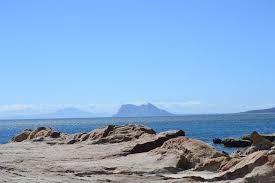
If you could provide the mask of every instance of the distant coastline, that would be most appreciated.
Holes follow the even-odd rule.
[[[191,116],[214,115],[231,115],[254,114],[275,114],[275,107],[271,108],[263,109],[251,110],[242,112],[230,113],[196,113],[176,114],[157,107],[150,103],[146,104],[139,105],[128,104],[122,105],[116,113],[112,115],[110,113],[109,115],[103,114],[98,114],[86,111],[83,111],[77,108],[72,107],[68,108],[64,108],[56,111],[52,113],[40,114],[16,115],[12,115],[0,116],[0,120],[31,120],[42,119],[40,120],[49,119],[87,119],[91,118],[95,119],[108,118],[131,118],[144,117],[148,118],[153,117],[170,117]]]

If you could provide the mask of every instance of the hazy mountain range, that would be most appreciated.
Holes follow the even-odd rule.
[[[104,117],[134,117],[167,116],[172,116],[176,115],[172,113],[165,110],[161,109],[150,103],[137,106],[139,105],[128,104],[124,105],[121,106],[116,114],[112,115],[99,114],[80,110],[80,109],[72,107],[61,109],[51,113],[43,114],[32,114],[28,111],[22,111],[10,113],[0,115],[0,119],[43,119],[64,118],[83,118]],[[247,111],[245,112],[240,112],[243,113],[274,113],[275,115],[275,107],[273,108],[263,109]]]
[[[97,115],[89,112],[83,111],[79,109],[71,107],[67,108],[61,109],[51,113],[39,114],[31,114],[30,112],[26,111],[20,111],[6,114],[6,115],[1,114],[0,119],[6,119],[46,119],[65,118],[86,118],[97,117]]]
[[[20,111],[17,115],[15,111],[15,113],[8,114],[4,116],[0,116],[0,118],[5,119],[43,119],[64,118],[82,118],[103,117],[112,117],[101,114],[98,114],[80,110],[80,109],[72,107],[69,108],[66,108],[58,110],[52,113],[42,114],[30,114],[26,112],[28,111]],[[113,117],[136,117],[157,116],[170,116],[175,115],[167,111],[158,108],[152,104],[148,103],[148,104],[141,105],[139,106],[130,104],[122,105],[116,114],[113,115]]]

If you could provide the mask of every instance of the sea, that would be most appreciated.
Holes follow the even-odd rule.
[[[238,114],[222,114],[200,115],[190,115],[166,117],[146,117],[124,118],[92,118],[70,119],[38,119],[6,120],[0,120],[0,144],[6,143],[15,135],[24,129],[28,128],[33,129],[40,126],[47,126],[59,131],[72,134],[82,132],[88,132],[94,129],[103,127],[109,124],[121,125],[126,124],[142,124],[152,128],[156,131],[159,132],[170,130],[177,130],[181,129],[185,131],[187,137],[202,140],[220,151],[224,151],[229,153],[237,149],[234,148],[226,148],[221,145],[216,145],[211,142],[215,138],[237,138],[241,136],[249,134],[254,131],[261,133],[268,134],[275,133],[275,114],[247,114],[242,113]]]

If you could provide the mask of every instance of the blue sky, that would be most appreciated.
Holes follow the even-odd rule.
[[[0,114],[12,110],[19,110],[46,111],[68,106],[74,106],[98,113],[113,113],[120,104],[150,102],[176,113],[198,113],[235,112],[250,109],[275,106],[275,2],[271,0],[256,1],[250,0],[236,0],[214,1],[194,0],[190,1],[176,0],[170,1],[152,0],[114,1],[110,0],[94,1],[49,0],[45,1],[27,0],[0,1]]]

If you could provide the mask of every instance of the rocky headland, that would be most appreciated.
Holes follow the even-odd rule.
[[[11,139],[10,143],[0,145],[0,182],[117,182],[210,182],[248,182],[267,183],[275,182],[275,147],[272,139],[269,139],[255,132],[248,136],[244,139],[247,143],[245,148],[230,155],[219,152],[209,145],[201,141],[186,137],[184,131],[180,130],[157,133],[152,129],[141,125],[132,125],[118,126],[110,125],[104,128],[84,133],[74,134],[67,134],[55,131],[47,127],[40,127],[34,130],[30,129],[25,130]],[[216,139],[218,143],[225,140]]]

